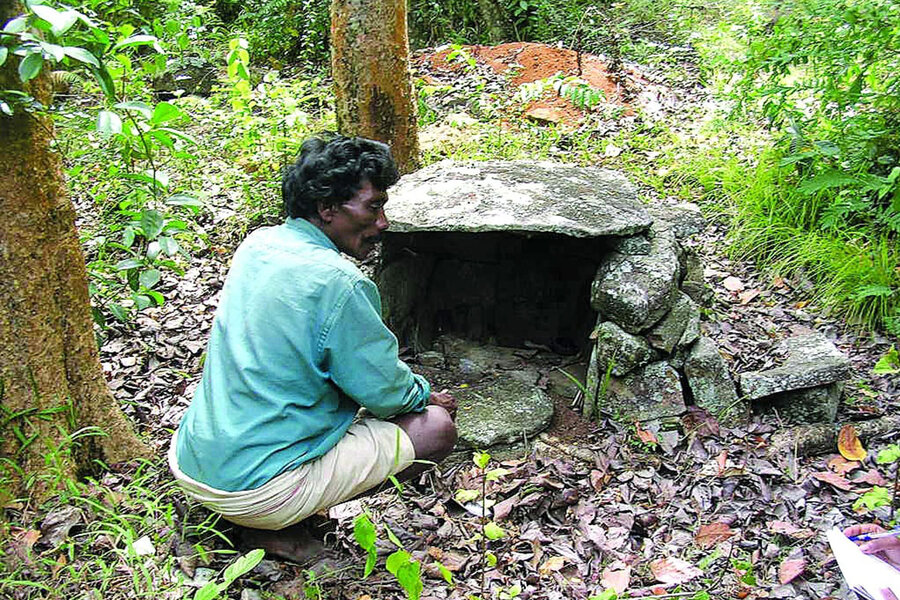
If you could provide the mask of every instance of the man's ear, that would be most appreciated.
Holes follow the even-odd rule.
[[[329,223],[333,220],[336,208],[334,205],[326,206],[320,202],[317,206],[317,213],[320,220],[324,223]]]

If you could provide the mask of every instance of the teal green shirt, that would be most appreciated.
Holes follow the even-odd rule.
[[[340,253],[324,233],[304,219],[289,219],[284,225],[257,230],[248,237],[235,253],[213,324],[201,382],[179,427],[176,452],[179,469],[195,480],[225,492],[255,489],[275,476],[325,454],[343,437],[361,406],[383,419],[424,409],[431,391],[428,383],[399,360],[397,340],[381,320],[381,302],[376,286]]]

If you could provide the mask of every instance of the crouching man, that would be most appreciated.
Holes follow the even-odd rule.
[[[428,382],[399,360],[397,340],[381,320],[381,302],[376,286],[340,252],[362,260],[369,254],[389,224],[384,212],[388,188],[400,177],[387,146],[371,140],[338,136],[306,140],[296,161],[283,175],[282,194],[288,218],[284,224],[252,232],[235,253],[215,315],[201,382],[175,436],[168,455],[171,471],[187,494],[242,528],[244,542],[290,560],[303,561],[315,545],[302,521],[317,512],[367,492],[394,474],[400,479],[413,477],[429,466],[413,460],[436,462],[444,458],[455,444],[454,399],[445,392],[432,392]],[[367,416],[356,418],[361,407]]]

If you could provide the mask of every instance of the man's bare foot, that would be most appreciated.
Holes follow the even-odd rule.
[[[242,545],[251,548],[261,548],[266,551],[267,556],[276,557],[299,564],[303,564],[321,555],[325,550],[325,545],[321,538],[313,533],[306,523],[302,522],[278,531],[247,528],[243,527],[237,528]]]

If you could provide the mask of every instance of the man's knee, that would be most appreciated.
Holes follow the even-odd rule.
[[[442,407],[433,405],[428,407],[430,427],[435,440],[436,452],[442,458],[451,452],[457,441],[457,430],[453,419],[449,412]]]

